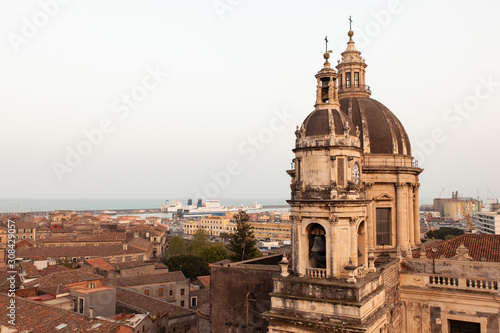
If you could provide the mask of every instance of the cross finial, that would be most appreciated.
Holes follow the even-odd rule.
[[[328,45],[327,47],[328,43],[328,40],[326,35],[324,41],[325,39],[325,52],[328,53]]]
[[[352,22],[353,22],[351,18],[351,15],[348,20],[349,20],[350,24],[350,31],[352,31]]]

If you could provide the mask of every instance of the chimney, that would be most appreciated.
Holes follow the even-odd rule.
[[[94,318],[94,310],[92,306],[90,306],[89,309],[89,316],[92,318]]]

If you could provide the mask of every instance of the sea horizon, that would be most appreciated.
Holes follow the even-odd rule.
[[[59,210],[73,210],[77,211],[98,210],[144,209],[159,209],[168,200],[152,198],[143,199],[139,198],[113,199],[90,199],[86,198],[76,199],[59,199],[0,199],[0,214],[11,213],[47,212]],[[238,198],[232,199],[219,199],[222,206],[232,207],[244,205],[249,207],[254,201],[264,206],[287,205],[286,199],[269,198],[267,199],[248,199]],[[424,198],[419,204],[432,204],[432,199],[428,199]],[[177,199],[175,198],[169,201],[180,201],[184,204],[187,204],[188,198]],[[196,203],[197,199],[193,199],[193,203]]]
[[[135,198],[121,199],[92,199],[82,198],[80,199],[0,199],[0,213],[16,213],[47,212],[59,210],[73,210],[77,211],[98,210],[142,209],[159,209],[168,200],[160,199],[145,199]],[[222,206],[239,206],[243,205],[248,206],[256,201],[262,205],[266,206],[279,205],[286,205],[285,199],[219,199]],[[173,199],[169,201],[180,201],[184,204],[187,204],[188,199]],[[197,199],[193,199],[193,203],[196,203]]]

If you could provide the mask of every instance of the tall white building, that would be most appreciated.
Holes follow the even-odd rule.
[[[472,219],[476,229],[479,233],[490,234],[500,234],[500,213],[496,212],[478,212]]]

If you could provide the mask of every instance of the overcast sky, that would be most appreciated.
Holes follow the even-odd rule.
[[[138,198],[183,199],[200,195],[223,199],[275,199],[281,203],[290,196],[288,169],[293,156],[294,130],[313,109],[315,98],[315,75],[323,63],[324,38],[327,34],[334,64],[346,46],[350,14],[353,20],[354,39],[367,64],[367,84],[371,85],[372,96],[394,112],[408,132],[414,153],[424,171],[420,177],[422,199],[437,197],[444,186],[444,197],[456,190],[465,196],[488,195],[487,188],[500,196],[500,112],[500,47],[498,38],[500,3],[492,1],[289,1],[221,0],[185,1],[69,0],[11,1],[0,2],[0,96],[1,198]]]

